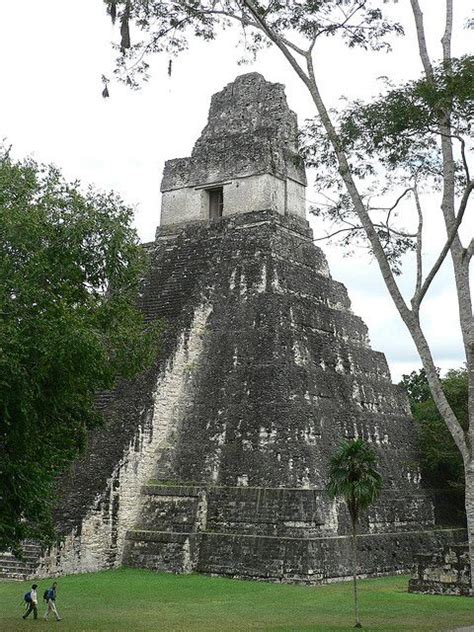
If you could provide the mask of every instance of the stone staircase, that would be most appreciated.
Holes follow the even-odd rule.
[[[21,560],[17,558],[10,552],[0,553],[0,580],[13,580],[22,581],[27,579],[34,575],[39,563],[42,551],[42,547],[34,541],[26,541],[23,545],[24,556]]]

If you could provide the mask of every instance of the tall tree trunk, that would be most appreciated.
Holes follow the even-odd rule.
[[[357,584],[357,570],[358,562],[357,539],[357,523],[353,520],[352,529],[352,552],[353,574],[353,585],[354,601],[355,623],[355,628],[361,628],[362,626],[360,622],[359,610],[359,606]],[[473,497],[473,509],[474,507],[474,495]],[[474,493],[474,487],[473,490]],[[474,513],[473,516],[474,519]]]
[[[474,578],[474,459],[471,459],[469,463],[465,467],[465,503],[467,523],[471,576],[471,588],[470,595],[474,596],[473,580]]]

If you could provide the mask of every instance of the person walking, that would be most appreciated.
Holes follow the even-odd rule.
[[[45,592],[45,599],[47,603],[47,609],[43,619],[48,620],[50,612],[54,613],[57,621],[60,621],[61,619],[57,610],[56,603],[57,584],[58,583],[54,582],[49,590]]]
[[[37,605],[38,607],[37,585],[33,584],[30,592],[25,595],[25,601],[27,605],[27,610],[21,618],[25,619],[33,612],[34,619],[37,619],[38,615]]]

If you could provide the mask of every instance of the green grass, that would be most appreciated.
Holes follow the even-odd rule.
[[[353,625],[351,584],[346,582],[314,587],[283,585],[191,575],[158,574],[144,570],[121,569],[114,571],[65,577],[58,580],[58,610],[63,618],[62,622],[43,622],[44,606],[40,605],[39,620],[21,621],[23,607],[21,601],[31,582],[0,582],[0,631],[7,632],[29,629],[81,631],[138,631],[223,632],[232,631],[277,630],[282,632],[351,630]],[[372,631],[441,631],[474,624],[474,599],[467,598],[414,595],[407,593],[407,576],[393,577],[360,581],[361,616],[364,629]],[[40,597],[50,582],[41,579],[38,592]]]

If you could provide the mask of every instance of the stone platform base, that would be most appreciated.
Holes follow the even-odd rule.
[[[459,544],[449,544],[438,550],[416,555],[412,578],[409,582],[408,591],[414,593],[434,594],[460,596],[470,596],[470,562],[467,542]]]
[[[341,536],[306,539],[274,538],[262,536],[247,536],[206,532],[198,534],[190,533],[146,532],[129,532],[126,553],[125,566],[143,568],[162,572],[197,572],[205,574],[274,582],[314,584],[342,580],[350,578],[351,547],[350,536]],[[358,571],[359,576],[373,576],[406,573],[412,566],[412,551],[422,544],[435,550],[447,542],[463,537],[465,531],[456,529],[440,529],[431,531],[364,535],[358,538],[360,554],[363,559]]]
[[[239,578],[280,582],[315,584],[345,579],[351,575],[351,536],[337,533],[337,525],[324,522],[323,515],[329,516],[323,493],[317,490],[246,488],[206,488],[189,485],[155,485],[145,487],[141,518],[137,529],[128,531],[123,560],[125,566],[179,573],[193,572]],[[415,529],[387,522],[379,526],[380,532],[363,533],[358,537],[360,565],[358,571],[360,575],[371,576],[408,572],[412,568],[414,552],[421,549],[434,553],[447,545],[464,541],[465,529]],[[346,525],[338,525],[347,532]]]

